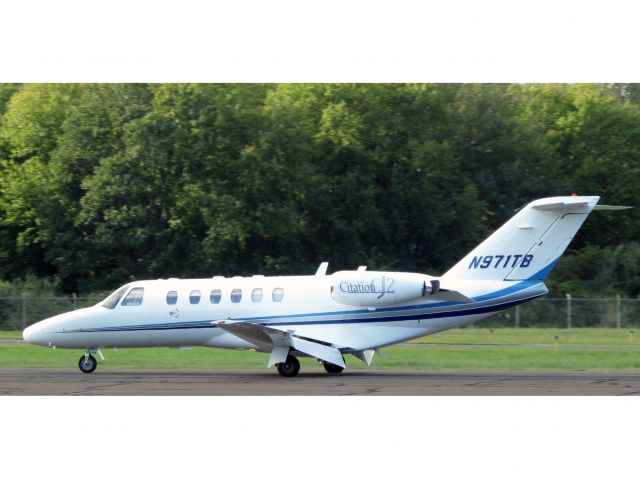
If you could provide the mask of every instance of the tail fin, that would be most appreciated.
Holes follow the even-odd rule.
[[[527,205],[446,273],[443,277],[451,278],[489,280],[544,280],[550,272],[600,198],[596,196],[566,196],[540,199],[532,202]]]

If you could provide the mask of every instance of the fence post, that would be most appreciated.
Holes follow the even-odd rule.
[[[26,327],[26,292],[22,292],[21,295],[21,322],[23,331]]]
[[[520,327],[520,307],[518,304],[515,308],[515,327],[518,328]]]
[[[77,310],[77,297],[76,293],[72,293],[72,303],[74,311],[76,308]]]
[[[621,297],[618,293],[616,296],[616,325],[617,329],[621,329]]]
[[[567,327],[569,330],[572,326],[572,311],[571,294],[567,293],[566,295],[567,307],[567,318],[566,316],[567,323]]]

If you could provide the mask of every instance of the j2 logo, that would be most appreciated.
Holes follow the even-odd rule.
[[[521,268],[527,268],[533,259],[533,254],[522,255],[516,254],[514,255],[500,255],[474,256],[471,261],[468,268],[471,269],[478,269],[476,268],[486,269],[493,265],[493,268],[513,268],[517,266]]]
[[[370,283],[358,282],[357,283],[345,281],[340,283],[339,288],[344,293],[354,293],[377,294],[376,299],[381,299],[386,293],[395,294],[394,285],[394,279],[386,276],[380,276],[382,277],[372,279]]]

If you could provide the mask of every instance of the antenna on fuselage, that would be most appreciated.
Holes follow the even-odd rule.
[[[327,262],[322,262],[319,266],[315,274],[315,276],[325,276],[326,274],[329,263]]]

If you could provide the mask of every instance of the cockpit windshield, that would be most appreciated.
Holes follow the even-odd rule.
[[[104,307],[108,309],[114,309],[118,303],[121,298],[129,287],[129,285],[125,285],[118,289],[110,295],[100,304]]]

